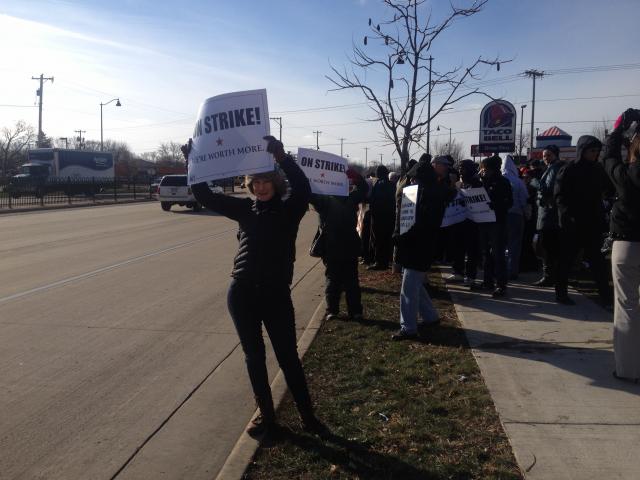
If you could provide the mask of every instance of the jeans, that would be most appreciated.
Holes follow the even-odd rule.
[[[341,294],[344,290],[346,299],[348,314],[351,317],[355,315],[361,315],[363,311],[361,300],[361,294],[358,276],[358,262],[357,257],[349,260],[329,261],[325,262],[325,274],[326,278],[325,295],[327,306],[327,313],[338,314]]]
[[[262,326],[263,322],[271,341],[276,357],[285,377],[288,386],[299,410],[307,412],[311,410],[311,401],[302,365],[297,350],[294,311],[288,285],[257,285],[247,280],[233,279],[228,292],[228,307],[240,340],[245,355],[245,359],[250,380],[254,393],[260,404],[270,402],[271,392],[266,365],[265,347],[262,335]]]
[[[514,278],[518,276],[519,271],[525,220],[523,215],[514,213],[508,213],[507,216],[508,260],[507,264],[508,276],[510,278]]]
[[[432,323],[439,320],[438,312],[434,307],[428,294],[423,284],[425,272],[404,268],[403,273],[401,292],[400,319],[401,331],[412,334],[417,332],[417,315],[419,313],[425,323]]]
[[[506,288],[507,284],[507,270],[505,253],[507,240],[507,229],[505,223],[481,223],[479,226],[479,235],[482,252],[484,255],[484,282],[487,287],[494,287],[494,279],[498,287]]]

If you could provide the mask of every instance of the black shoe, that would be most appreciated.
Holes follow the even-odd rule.
[[[575,305],[575,301],[574,301],[567,295],[557,295],[556,298],[556,302],[565,305],[571,306]]]
[[[491,284],[484,282],[480,284],[478,288],[481,290],[494,290],[494,284]]]
[[[252,420],[246,430],[247,434],[253,438],[260,438],[265,436],[276,428],[276,424],[275,417],[271,416],[266,416],[260,413]]]
[[[392,335],[391,339],[394,341],[410,340],[414,340],[418,339],[418,337],[417,333],[410,333],[406,332],[403,330],[398,330],[397,332]]]
[[[375,263],[377,264],[369,265],[371,266],[367,267],[367,270],[388,270],[389,268],[388,264],[387,266],[386,266],[379,264]]]
[[[554,285],[554,284],[553,280],[549,277],[542,277],[542,278],[532,284],[533,286],[540,287],[550,287]]]
[[[326,435],[330,433],[328,427],[321,422],[314,414],[306,414],[301,418],[302,422],[302,427],[305,432],[314,434],[320,436]]]
[[[493,291],[492,296],[493,298],[497,298],[504,297],[506,294],[506,287],[498,287]]]

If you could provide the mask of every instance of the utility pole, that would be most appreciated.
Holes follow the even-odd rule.
[[[317,150],[319,150],[319,135],[323,132],[319,131],[314,131],[312,132],[316,135],[317,145]]]
[[[281,143],[282,141],[282,117],[270,117],[270,119],[276,122],[279,126],[279,139]]]
[[[42,119],[43,92],[43,86],[45,81],[50,81],[53,83],[55,77],[46,77],[42,74],[38,77],[32,77],[32,80],[39,80],[39,87],[37,91],[37,95],[39,98],[39,114],[38,135],[37,146],[40,147],[43,140]]]
[[[369,147],[364,147],[365,151],[365,169],[367,168],[368,164],[368,153]]]
[[[82,133],[86,133],[86,131],[82,130],[74,130],[74,132],[79,134],[79,136],[77,138],[79,149],[83,149]]]
[[[68,137],[60,137],[59,140],[64,140],[65,142],[65,149],[68,149]]]
[[[433,58],[431,55],[429,58],[429,81],[428,104],[428,110],[427,133],[427,146],[426,150],[427,154],[430,154],[430,131],[431,109],[431,102],[432,80],[432,66]]]
[[[525,104],[521,105],[521,121],[520,132],[519,153],[519,157],[522,157],[523,141],[522,134],[523,136],[523,116],[524,110],[527,106],[528,105]],[[522,158],[518,159],[521,160],[521,159]]]
[[[379,154],[380,156],[380,165],[382,165],[383,158],[383,154]]]
[[[342,138],[339,138],[341,143],[341,147],[340,156],[343,157],[343,143],[345,139],[345,138],[340,137]]]
[[[530,153],[533,149],[534,133],[535,104],[535,96],[536,78],[540,77],[541,78],[546,74],[542,71],[534,70],[528,70],[524,72],[524,75],[533,79],[532,109],[531,110],[531,130],[530,137],[531,135],[530,144]]]

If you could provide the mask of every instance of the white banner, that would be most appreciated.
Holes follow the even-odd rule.
[[[416,218],[416,208],[418,192],[418,185],[414,185],[403,188],[400,213],[400,233],[401,235],[405,233],[415,224]]]
[[[349,182],[346,175],[347,165],[347,161],[345,158],[326,152],[311,149],[299,148],[297,156],[297,162],[309,180],[312,192],[316,194],[325,195],[348,196],[349,192]]]
[[[478,187],[480,188],[460,189],[464,196],[468,215],[467,218],[477,223],[495,222],[496,220],[495,213],[489,206],[490,199],[484,187]]]
[[[466,220],[468,216],[468,213],[464,196],[465,195],[461,192],[459,190],[454,200],[450,203],[445,211],[441,227],[445,227],[459,223],[460,223]]]
[[[266,89],[229,93],[212,97],[204,101],[200,107],[192,138],[193,144],[188,163],[188,181],[189,185],[201,182],[241,175],[265,172],[275,169],[272,156],[266,152],[266,142],[262,137],[269,135],[270,129]]]

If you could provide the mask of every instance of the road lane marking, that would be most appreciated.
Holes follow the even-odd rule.
[[[190,246],[200,242],[214,238],[230,232],[237,231],[235,228],[202,237],[186,242],[181,243],[167,248],[132,258],[88,272],[57,281],[52,283],[0,298],[0,304],[7,302],[64,285],[91,277],[125,266],[156,256]]]

